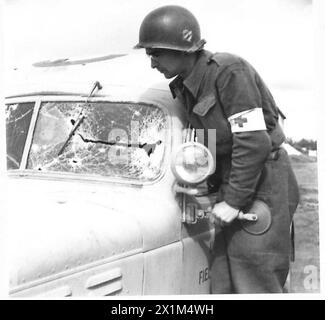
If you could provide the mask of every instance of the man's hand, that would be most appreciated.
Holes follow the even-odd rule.
[[[212,221],[215,222],[219,223],[221,226],[229,224],[235,219],[238,217],[239,211],[239,210],[234,208],[230,206],[224,201],[214,205],[211,214]]]
[[[211,212],[210,219],[211,223],[218,223],[222,226],[227,225],[233,222],[236,218],[240,220],[253,221],[257,221],[258,217],[255,213],[247,213],[245,214],[241,211],[230,206],[224,201],[219,203],[215,204]]]

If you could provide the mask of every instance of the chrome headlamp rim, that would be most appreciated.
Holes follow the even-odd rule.
[[[187,185],[197,185],[201,183],[207,179],[215,170],[215,164],[211,151],[201,143],[191,141],[193,142],[186,142],[182,144],[175,150],[174,151],[172,155],[171,167],[172,171],[178,182]],[[184,152],[184,150],[189,147],[199,148],[207,155],[207,159],[208,165],[207,170],[204,175],[203,174],[201,178],[194,180],[189,180],[184,177],[181,176],[177,169],[177,162],[176,164],[177,157],[180,152]]]

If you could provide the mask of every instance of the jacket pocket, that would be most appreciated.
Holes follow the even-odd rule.
[[[193,112],[200,116],[205,116],[208,112],[216,103],[216,99],[215,95],[211,94],[205,97],[196,104],[193,109]]]

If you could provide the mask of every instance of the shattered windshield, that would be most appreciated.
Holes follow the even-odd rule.
[[[7,169],[18,169],[20,165],[23,153],[28,131],[33,111],[34,102],[28,103],[10,104],[6,105],[5,113],[6,117],[6,136],[7,158]]]
[[[152,105],[118,102],[44,102],[41,106],[37,121],[26,168],[46,172],[51,171],[98,175],[141,180],[154,180],[160,174],[164,156],[167,127],[166,114],[159,108]]]

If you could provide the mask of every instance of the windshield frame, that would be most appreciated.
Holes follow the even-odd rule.
[[[35,103],[29,129],[27,135],[21,162],[19,169],[6,170],[10,175],[31,176],[44,179],[67,180],[102,182],[113,182],[131,185],[150,185],[155,183],[162,179],[166,172],[169,161],[165,158],[171,153],[172,139],[171,131],[172,125],[172,117],[168,108],[158,103],[154,103],[147,101],[121,101],[121,99],[113,99],[109,96],[93,97],[89,98],[86,102],[93,103],[99,102],[104,103],[109,103],[113,102],[120,103],[129,103],[136,104],[153,105],[162,111],[166,118],[166,124],[167,128],[166,133],[166,143],[160,173],[153,180],[140,180],[118,177],[112,177],[100,175],[84,174],[80,174],[69,172],[42,172],[30,169],[27,169],[27,164],[29,155],[31,148],[36,126],[42,103],[51,102],[82,102],[87,97],[71,95],[33,95],[35,96],[30,96],[7,98],[4,101],[6,105],[11,104],[30,102]]]

